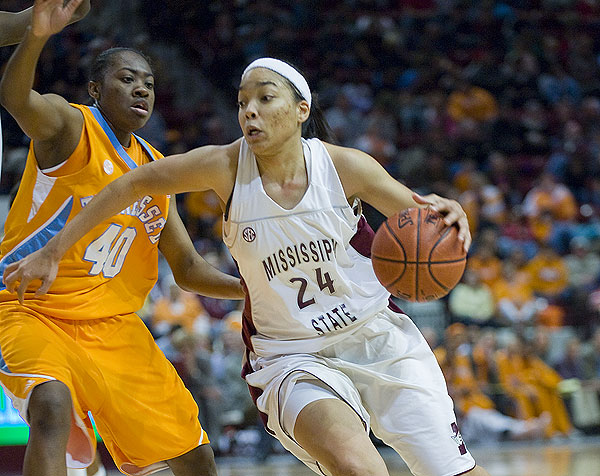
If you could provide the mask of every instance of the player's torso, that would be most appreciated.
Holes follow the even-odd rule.
[[[38,299],[27,296],[26,305],[48,315],[65,319],[90,319],[137,311],[143,304],[145,297],[157,279],[157,248],[161,230],[166,222],[168,210],[168,198],[164,196],[153,197],[147,196],[137,201],[119,214],[97,226],[69,250],[61,261],[57,277],[48,294]],[[149,153],[158,158],[158,153],[140,141],[125,151],[106,128],[97,112],[84,107],[79,107],[84,115],[84,128],[80,143],[69,160],[77,154],[89,155],[88,163],[71,174],[52,177],[39,170],[31,148],[18,193],[5,223],[5,235],[0,248],[2,259],[0,269],[41,247],[90,201],[92,197],[112,181],[138,165],[150,161]],[[0,302],[11,301],[16,297],[0,289]]]
[[[242,144],[235,187],[225,227],[225,241],[238,265],[248,289],[249,301],[245,314],[246,329],[256,330],[251,343],[257,353],[274,353],[315,351],[340,338],[345,333],[360,325],[386,305],[389,295],[376,279],[369,258],[371,230],[360,218],[348,203],[333,164],[322,143],[315,139],[303,142],[309,185],[300,202],[290,210],[282,208],[265,193],[255,160],[246,143]]]

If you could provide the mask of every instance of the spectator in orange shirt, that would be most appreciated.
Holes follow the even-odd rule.
[[[184,194],[184,201],[183,201],[186,220],[188,224],[188,228],[194,235],[200,232],[208,233],[208,237],[217,238],[221,237],[221,222],[222,212],[218,197],[213,191],[202,191],[198,192],[191,192]]]
[[[173,282],[168,287],[168,291],[167,295],[157,299],[154,307],[153,316],[153,324],[155,325],[165,321],[171,325],[178,324],[185,328],[189,332],[194,332],[194,325],[197,319],[206,314],[203,307],[198,298],[195,294],[185,291]]]
[[[456,332],[446,333],[445,340],[445,354],[437,354],[443,357],[439,363],[446,378],[449,392],[453,397],[455,405],[461,413],[466,413],[473,406],[478,406],[482,408],[494,408],[493,402],[483,393],[479,387],[472,370],[470,356],[461,351],[461,346],[467,338],[466,328],[462,325],[463,332]]]
[[[515,404],[513,400],[507,396],[500,382],[496,356],[498,349],[498,343],[496,331],[488,329],[481,333],[478,339],[474,341],[472,353],[472,359],[474,372],[479,386],[486,395],[492,399],[496,407],[505,414],[515,414]]]
[[[506,219],[506,207],[503,192],[495,185],[491,184],[486,175],[480,172],[472,172],[463,176],[463,171],[459,171],[454,178],[455,187],[462,181],[466,182],[462,185],[470,187],[460,194],[458,200],[467,214],[470,229],[473,235],[479,229],[480,223],[482,227],[487,225],[498,226],[503,225]]]
[[[539,217],[543,211],[549,211],[554,219],[562,221],[572,220],[576,217],[577,211],[577,205],[573,195],[566,185],[558,182],[553,174],[546,172],[541,175],[537,184],[526,195],[523,202],[523,208],[524,212],[528,217],[533,218]]]
[[[569,238],[578,212],[578,206],[572,193],[566,185],[558,182],[553,174],[546,172],[541,175],[537,184],[526,195],[523,202],[523,211],[529,219],[535,236],[544,241],[551,240],[554,246],[562,251],[567,251],[568,239],[564,239],[565,234]]]
[[[472,256],[471,255],[468,260],[468,269],[472,270],[478,274],[482,282],[492,288],[495,281],[500,278],[502,265],[501,261],[495,254],[493,249],[488,246],[478,245]]]
[[[572,431],[572,427],[565,404],[558,391],[558,384],[562,380],[559,374],[534,354],[533,345],[516,336],[506,349],[497,352],[497,364],[500,382],[507,394],[517,402],[516,414],[518,418],[527,419],[538,417],[546,412],[551,414],[551,422],[545,435],[550,437],[558,433],[568,435]]]
[[[530,279],[527,273],[517,270],[514,263],[509,261],[505,261],[502,266],[502,274],[500,278],[496,280],[492,288],[496,302],[498,315],[498,319],[501,323],[511,325],[516,324],[520,325],[527,324],[531,324],[535,319],[537,311],[536,304],[536,300],[533,289],[530,284]]]
[[[562,293],[568,288],[569,272],[564,258],[559,255],[549,244],[543,243],[540,247],[538,254],[527,264],[526,269],[531,278],[531,285],[535,294],[546,298],[551,302],[556,303],[560,298]]]
[[[457,199],[463,208],[467,216],[470,231],[473,236],[479,228],[481,207],[480,198],[476,190],[469,189],[459,195],[458,199]]]
[[[486,90],[470,83],[466,78],[462,77],[457,80],[456,88],[450,95],[448,99],[447,110],[451,119],[458,123],[469,120],[479,123],[491,121],[497,117],[498,113],[498,106],[496,101],[492,94]]]
[[[464,326],[453,325],[453,331],[446,333],[445,353],[435,354],[441,359],[439,363],[447,382],[449,394],[453,397],[457,414],[463,433],[468,434],[471,441],[482,441],[486,442],[495,441],[505,438],[517,440],[542,437],[550,422],[550,417],[549,413],[543,413],[540,417],[527,420],[512,418],[503,414],[496,409],[493,401],[483,393],[474,375],[470,357],[461,350],[467,335]]]
[[[552,217],[552,213],[548,210],[543,210],[540,215],[532,218],[528,218],[531,231],[534,238],[538,243],[550,243],[556,231],[557,221]]]
[[[461,194],[467,191],[476,189],[476,182],[481,179],[477,176],[482,174],[477,170],[477,164],[475,160],[467,158],[461,161],[460,166],[452,178],[452,184]]]

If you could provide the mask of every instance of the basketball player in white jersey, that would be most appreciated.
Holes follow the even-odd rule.
[[[318,474],[335,475],[388,476],[387,467],[369,437],[369,430],[400,454],[415,476],[489,475],[473,459],[462,440],[440,368],[426,342],[412,321],[389,302],[390,295],[374,276],[369,256],[372,232],[360,213],[360,200],[365,200],[387,216],[409,207],[430,205],[444,214],[447,223],[457,223],[466,250],[471,241],[465,213],[457,202],[434,195],[420,197],[391,177],[373,158],[358,150],[339,147],[318,139],[327,130],[304,77],[287,63],[271,58],[260,58],[246,67],[238,89],[239,121],[244,137],[224,146],[207,146],[141,167],[116,180],[96,196],[45,248],[8,267],[3,277],[8,289],[22,296],[26,288],[44,294],[53,282],[61,255],[98,222],[108,218],[145,194],[164,194],[213,189],[220,198],[225,215],[224,239],[237,263],[248,293],[243,316],[243,332],[247,349],[244,375],[267,427],[285,447]],[[40,288],[29,286],[36,278],[42,279]]]

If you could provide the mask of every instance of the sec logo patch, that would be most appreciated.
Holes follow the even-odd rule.
[[[250,227],[247,227],[243,230],[242,235],[245,241],[249,242],[253,242],[256,238],[256,234],[254,230]]]
[[[106,159],[103,164],[103,168],[105,172],[107,175],[111,175],[113,173],[114,169],[113,163],[110,160]]]

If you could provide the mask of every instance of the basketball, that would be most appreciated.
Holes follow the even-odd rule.
[[[466,265],[466,253],[463,247],[463,242],[458,239],[458,229],[456,225],[449,226],[445,224],[440,213],[431,209],[419,208],[410,208],[389,217],[377,230],[372,243],[371,254],[372,264],[377,278],[392,295],[408,301],[423,302],[438,299],[446,295],[460,281]]]

